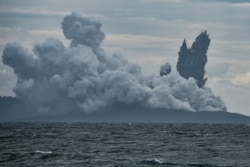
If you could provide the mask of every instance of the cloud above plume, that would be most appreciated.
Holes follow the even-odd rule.
[[[3,63],[13,68],[14,73],[17,77],[17,82],[14,91],[16,95],[30,105],[31,108],[41,113],[61,113],[76,111],[80,111],[89,113],[101,110],[106,107],[121,103],[153,108],[161,108],[175,110],[202,111],[226,111],[226,107],[220,97],[215,96],[210,88],[199,88],[194,79],[190,78],[186,80],[173,71],[170,75],[145,77],[142,73],[139,65],[130,63],[120,55],[115,54],[108,56],[100,46],[105,36],[101,29],[102,24],[99,21],[92,18],[86,18],[77,13],[73,13],[64,17],[62,24],[63,33],[67,39],[71,40],[70,46],[66,47],[58,40],[53,38],[49,38],[43,42],[34,45],[32,52],[26,49],[20,43],[8,43],[5,47],[3,53]]]

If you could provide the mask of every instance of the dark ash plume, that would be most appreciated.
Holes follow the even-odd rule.
[[[168,64],[162,67],[161,76],[144,77],[142,73],[141,69],[138,65],[130,63],[120,55],[107,56],[101,46],[101,44],[105,36],[101,29],[101,23],[91,18],[85,18],[75,12],[64,17],[62,23],[62,27],[65,37],[71,40],[70,46],[66,47],[59,40],[52,38],[47,39],[43,43],[35,44],[32,53],[21,46],[23,45],[16,43],[8,43],[4,49],[3,54],[3,63],[13,68],[14,72],[17,77],[17,82],[14,91],[17,97],[21,99],[32,108],[32,111],[37,111],[44,114],[63,113],[76,111],[80,111],[89,113],[102,110],[113,105],[121,104],[126,105],[141,106],[149,108],[159,108],[175,110],[202,111],[226,111],[226,106],[219,97],[215,96],[209,88],[200,89],[196,84],[194,79],[185,79],[181,77],[176,73],[169,74],[172,67]],[[200,53],[199,44],[194,44],[193,50]]]
[[[207,55],[206,55],[210,41],[209,36],[206,31],[204,31],[197,37],[195,41],[192,45],[191,48],[187,48],[186,40],[184,40],[179,52],[179,58],[177,64],[177,70],[181,76],[187,79],[192,76],[195,80],[196,79],[198,87],[202,87],[205,85],[207,78],[204,78],[205,72],[205,65],[207,61]]]

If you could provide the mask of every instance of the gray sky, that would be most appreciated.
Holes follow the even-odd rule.
[[[141,66],[144,74],[158,74],[160,66],[169,61],[174,71],[178,56],[178,52],[183,39],[185,37],[189,46],[190,46],[198,34],[203,30],[207,30],[210,35],[211,40],[211,44],[208,51],[208,62],[206,66],[208,81],[207,86],[213,89],[214,93],[222,97],[226,104],[230,112],[235,112],[250,115],[249,107],[250,91],[250,37],[249,32],[250,28],[250,0],[244,0],[237,1],[229,0],[212,0],[208,1],[196,0],[135,0],[131,1],[125,0],[74,0],[63,2],[60,0],[46,0],[42,1],[36,0],[25,0],[21,1],[9,0],[0,0],[0,51],[2,51],[7,42],[19,41],[24,46],[31,50],[34,43],[41,42],[50,37],[58,38],[67,46],[69,42],[65,39],[61,30],[61,22],[65,14],[69,14],[73,11],[79,12],[83,15],[99,19],[103,24],[102,28],[106,35],[106,37],[102,46],[109,55],[115,52],[121,54],[131,62],[135,62]],[[5,96],[10,95],[15,96],[11,89],[15,86],[16,78],[12,73],[12,69],[2,64],[2,61],[0,64],[0,95]]]

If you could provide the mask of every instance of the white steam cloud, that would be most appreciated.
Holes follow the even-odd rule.
[[[90,18],[85,18],[75,12],[70,15],[66,15],[62,23],[63,32],[66,38],[71,40],[70,48],[65,47],[62,42],[56,39],[50,38],[42,43],[34,45],[32,53],[17,43],[8,43],[3,52],[3,62],[13,68],[18,79],[14,90],[15,94],[26,102],[32,108],[44,113],[63,112],[68,112],[78,110],[85,112],[94,112],[118,103],[154,108],[160,108],[176,110],[203,111],[226,111],[226,106],[219,97],[215,96],[209,88],[200,88],[196,85],[196,81],[191,78],[187,80],[183,78],[176,72],[168,75],[147,77],[144,77],[139,66],[135,64],[131,64],[121,56],[115,54],[111,57],[107,56],[104,51],[100,47],[105,35],[101,30],[101,22]]]

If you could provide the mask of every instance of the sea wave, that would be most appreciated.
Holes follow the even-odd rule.
[[[46,154],[52,154],[52,152],[50,151],[44,151],[39,150],[35,151],[35,153]]]

